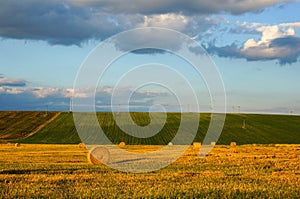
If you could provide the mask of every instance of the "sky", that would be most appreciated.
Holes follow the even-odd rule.
[[[261,1],[255,0],[229,0],[219,1],[189,0],[185,1],[177,0],[152,1],[144,0],[42,0],[0,0],[0,110],[69,110],[70,96],[74,95],[74,83],[82,66],[97,46],[116,34],[136,28],[157,27],[172,29],[188,36],[200,45],[207,52],[218,71],[224,83],[226,98],[226,107],[228,112],[248,112],[294,114],[300,114],[300,12],[300,1],[265,0]],[[148,50],[130,53],[114,61],[111,65],[104,78],[97,86],[95,104],[99,111],[108,109],[116,82],[131,69],[142,64],[150,65],[146,72],[131,77],[130,81],[122,84],[119,90],[118,108],[123,109],[127,104],[120,99],[129,93],[133,93],[130,104],[133,110],[140,111],[147,110],[156,104],[169,105],[168,110],[176,111],[174,96],[169,88],[157,86],[142,86],[133,92],[133,83],[152,74],[163,77],[171,84],[179,88],[184,85],[164,69],[155,69],[158,64],[168,65],[183,74],[189,83],[195,88],[202,111],[209,111],[212,101],[203,79],[193,76],[193,71],[188,63],[171,53]],[[159,38],[162,43],[176,51],[178,41],[165,34],[158,32],[153,35],[135,35],[119,44],[119,50],[126,52],[126,48],[131,48],[143,42]],[[87,86],[73,97],[84,100],[91,91]],[[190,109],[189,93],[185,93],[186,97],[181,104],[185,109]]]

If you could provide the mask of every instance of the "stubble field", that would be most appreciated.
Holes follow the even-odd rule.
[[[216,146],[207,157],[200,159],[197,155],[198,151],[191,147],[180,159],[167,167],[150,173],[140,174],[123,173],[112,169],[104,165],[92,165],[87,162],[87,151],[75,145],[45,145],[23,144],[19,147],[9,144],[1,144],[0,149],[1,153],[0,160],[0,198],[11,198],[15,197],[28,198],[176,198],[300,198],[300,145],[245,145],[233,147],[222,145]],[[142,150],[153,149],[153,146],[137,146]],[[125,146],[129,150],[133,146]]]

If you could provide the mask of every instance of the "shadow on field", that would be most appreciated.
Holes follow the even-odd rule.
[[[120,161],[112,162],[114,164],[118,164],[130,162],[138,161],[142,160],[146,160],[146,158],[137,158],[135,159],[124,160]]]
[[[68,174],[72,174],[76,171],[81,170],[83,169],[56,169],[55,171],[47,169],[14,169],[10,170],[4,170],[0,171],[0,174],[49,174],[49,171],[52,174],[61,173]]]

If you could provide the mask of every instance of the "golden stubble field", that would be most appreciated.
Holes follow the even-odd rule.
[[[300,145],[246,145],[233,147],[227,146],[216,146],[206,158],[199,158],[196,150],[192,147],[177,161],[165,168],[151,173],[139,174],[123,173],[112,169],[104,165],[92,165],[87,163],[87,151],[77,145],[28,145],[22,144],[19,148],[11,144],[1,144],[0,149],[1,153],[0,160],[0,198],[89,198],[300,198]],[[149,149],[153,150],[153,146],[125,146],[129,150],[145,150]]]

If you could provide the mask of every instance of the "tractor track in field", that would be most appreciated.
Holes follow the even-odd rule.
[[[43,128],[50,123],[56,119],[61,113],[62,112],[58,112],[47,121],[40,125],[35,129],[24,137],[22,139],[29,137],[33,135]]]

